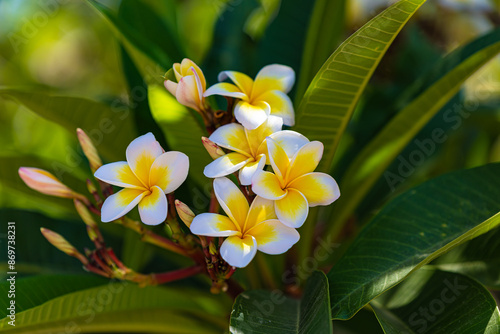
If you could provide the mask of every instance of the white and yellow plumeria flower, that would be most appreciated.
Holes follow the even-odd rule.
[[[211,178],[215,178],[225,176],[233,173],[239,170],[239,180],[242,185],[250,185],[254,174],[258,170],[262,170],[265,164],[270,162],[266,159],[267,151],[266,138],[269,136],[279,143],[287,150],[293,153],[300,147],[308,142],[307,138],[297,132],[291,131],[280,131],[283,123],[282,118],[271,115],[265,122],[256,129],[252,130],[248,130],[241,125],[236,123],[227,124],[219,128],[211,135],[209,139],[216,144],[229,150],[233,151],[218,158],[204,168],[204,175]]]
[[[101,218],[103,222],[110,222],[123,216],[138,205],[140,217],[142,222],[149,225],[156,225],[162,223],[167,217],[168,206],[167,199],[165,195],[174,191],[184,182],[187,176],[189,167],[189,159],[184,153],[172,151],[164,153],[164,151],[151,132],[133,140],[126,149],[126,161],[117,162],[104,165],[95,172],[94,176],[107,183],[125,188],[107,198],[103,204],[101,211]]]
[[[235,106],[234,110],[234,114],[237,120],[246,128],[252,130],[257,128],[267,119],[270,114],[281,117],[285,125],[294,126],[294,111],[292,103],[287,94],[291,89],[295,80],[295,74],[292,68],[282,65],[274,64],[263,67],[256,76],[255,81],[245,74],[234,71],[224,71],[220,73],[218,79],[222,81],[229,77],[234,83],[234,84],[224,82],[213,85],[205,92],[204,96],[219,95],[240,99]]]
[[[274,173],[263,171],[256,172],[252,180],[252,190],[258,195],[264,198],[275,201],[275,208],[278,219],[289,227],[299,228],[306,220],[309,208],[320,205],[328,205],[335,201],[340,195],[339,187],[334,179],[325,173],[313,172],[321,160],[323,152],[323,144],[318,141],[309,142],[301,147],[290,160],[288,153],[276,141],[267,137],[268,155]]]
[[[203,95],[206,89],[206,81],[202,71],[194,62],[186,58],[180,63],[174,63],[173,68],[174,73],[178,83],[176,83],[170,80],[165,80],[164,84],[168,91],[175,96],[178,102],[186,106],[201,112],[207,109],[204,96]]]
[[[190,226],[192,233],[199,235],[218,237],[227,237],[220,248],[221,256],[229,265],[242,268],[248,265],[258,250],[268,254],[280,254],[285,252],[299,240],[300,236],[296,230],[285,225],[276,218],[273,202],[257,196],[250,206],[243,194],[235,184],[227,178],[216,178],[214,182],[214,191],[217,199],[227,216],[213,213],[204,213],[195,217]]]

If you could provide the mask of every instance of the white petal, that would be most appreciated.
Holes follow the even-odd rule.
[[[126,150],[126,154],[127,162],[134,174],[146,185],[149,183],[149,173],[152,165],[156,158],[160,156],[163,152],[162,148],[155,138],[153,134],[150,132],[135,139],[129,144]]]
[[[292,158],[295,154],[301,147],[310,142],[306,137],[299,133],[294,131],[288,130],[284,130],[272,134],[269,136],[280,146],[281,146],[286,153],[288,157]]]
[[[304,223],[308,215],[309,209],[307,200],[303,194],[298,191],[294,189],[287,189],[288,191],[286,195],[282,199],[275,201],[275,209],[279,220],[284,224],[288,226],[293,228],[297,228],[301,227]]]
[[[181,152],[173,151],[169,151],[159,156],[153,163],[151,167],[149,182],[150,186],[159,186],[164,192],[166,194],[173,192],[186,180],[189,169],[189,159],[187,155]]]
[[[290,126],[295,126],[295,115],[293,105],[291,100],[286,94],[282,92],[277,90],[272,91],[268,91],[260,95],[258,99],[259,101],[263,101],[269,104],[271,108],[271,115],[277,116],[282,118],[285,125]]]
[[[232,220],[225,216],[213,213],[202,213],[194,218],[190,226],[190,229],[193,234],[205,236],[220,237],[225,237],[235,235],[239,233],[238,228],[232,221]]]
[[[330,175],[324,173],[312,172],[301,176],[292,181],[288,186],[290,188],[296,189],[302,193],[306,198],[310,207],[321,205],[328,205],[332,203],[340,197],[340,192],[338,184]]]
[[[237,185],[227,178],[223,177],[214,179],[213,187],[217,200],[224,211],[235,224],[242,227],[245,223],[249,208],[249,205],[247,200]]]
[[[126,162],[121,161],[107,164],[100,167],[94,174],[95,177],[104,182],[114,185],[127,188],[141,189],[145,189],[145,185],[137,178],[130,168]]]
[[[299,241],[300,236],[296,229],[285,225],[277,219],[267,220],[255,226],[246,233],[253,236],[256,240],[258,250],[268,254],[281,254],[290,249],[293,245]]]
[[[240,124],[234,123],[229,123],[231,124],[224,125],[215,130],[210,136],[209,139],[213,142],[221,147],[234,151],[238,152],[242,154],[250,156],[250,148],[245,133],[244,127]]]
[[[265,122],[270,114],[271,110],[269,104],[263,102],[259,102],[254,105],[244,101],[239,101],[236,105],[234,109],[234,114],[236,118],[243,126],[249,130],[255,129]]]
[[[232,84],[228,83],[217,83],[210,87],[205,91],[204,96],[207,97],[213,95],[218,95],[231,97],[241,99],[246,99],[247,95],[241,91],[238,87]]]
[[[262,170],[264,167],[266,163],[266,157],[265,155],[261,155],[258,161],[250,162],[240,169],[239,174],[239,179],[241,184],[246,186],[251,185],[253,176],[256,171],[258,170]]]
[[[143,190],[131,189],[122,189],[121,191],[108,197],[104,202],[101,209],[101,218],[102,222],[109,222],[117,219],[123,216],[133,209],[142,199],[143,197],[147,195],[147,192]]]
[[[277,64],[271,64],[273,65],[268,65],[262,68],[258,73],[255,80],[255,86],[264,84],[273,88],[271,89],[278,89],[284,93],[288,93],[291,89],[295,81],[295,72],[291,67],[283,65]]]
[[[165,88],[173,95],[176,96],[176,92],[178,84],[170,80],[165,80],[164,83]]]
[[[225,176],[233,173],[237,171],[244,166],[253,159],[239,153],[233,152],[225,155],[213,161],[206,166],[204,170],[204,176],[211,178],[216,178]]]
[[[166,217],[167,217],[168,207],[167,199],[165,194],[161,188],[157,186],[150,187],[152,192],[141,200],[139,204],[139,212],[141,219],[144,224],[151,225],[156,225],[160,224],[165,221]]]
[[[221,246],[220,251],[222,257],[229,265],[240,268],[246,267],[251,261],[254,257],[256,253],[257,249],[257,245],[255,239],[251,236],[246,236],[243,239],[237,236],[231,236],[226,239]]]
[[[199,91],[198,84],[194,75],[183,76],[179,82],[177,87],[176,94],[177,101],[183,105],[196,110],[201,110],[201,101]]]

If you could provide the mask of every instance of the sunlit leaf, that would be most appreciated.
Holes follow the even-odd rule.
[[[322,141],[325,145],[325,151],[319,169],[323,171],[329,171],[335,152],[341,137],[344,132],[359,99],[374,71],[389,47],[406,23],[426,0],[400,0],[371,20],[345,41],[327,60],[313,79],[303,98],[297,111],[296,130],[312,140]]]

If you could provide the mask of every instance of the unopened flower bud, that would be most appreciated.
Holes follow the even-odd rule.
[[[206,110],[207,108],[203,95],[206,89],[206,81],[203,73],[199,67],[192,61],[186,58],[180,63],[173,63],[173,70],[177,83],[167,78],[164,83],[165,86],[168,91],[177,98],[178,102],[197,111],[202,112]]]
[[[55,176],[48,172],[44,170],[36,168],[28,167],[20,167],[18,171],[20,177],[26,184],[29,187],[44,194],[54,196],[66,198],[74,198],[85,202],[85,204],[89,200],[84,196],[72,190],[68,187],[59,181]]]
[[[193,212],[187,205],[182,202],[178,200],[175,200],[175,202],[176,210],[180,218],[188,228],[189,228],[195,216]]]
[[[80,201],[75,199],[74,202],[75,207],[78,213],[84,222],[87,226],[87,231],[90,239],[94,242],[102,242],[103,239],[97,224],[93,218],[90,212],[87,208],[85,204]]]
[[[41,232],[46,239],[55,247],[68,255],[77,258],[85,265],[89,264],[87,258],[84,256],[72,245],[63,237],[59,234],[50,230],[45,228],[41,228]]]
[[[224,151],[216,144],[207,138],[206,137],[202,137],[202,142],[205,148],[209,154],[214,160],[224,155],[225,155]]]
[[[102,166],[102,162],[100,158],[96,149],[91,140],[88,136],[82,129],[78,128],[77,133],[78,139],[85,155],[89,161],[92,172],[93,173],[100,167]]]

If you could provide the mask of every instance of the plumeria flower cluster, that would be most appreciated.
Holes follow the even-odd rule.
[[[295,81],[294,70],[287,66],[274,64],[263,67],[253,79],[245,74],[234,71],[222,71],[218,77],[219,82],[208,88],[203,72],[192,60],[184,59],[165,74],[165,87],[181,104],[198,112],[204,121],[208,137],[201,137],[202,143],[214,161],[205,166],[204,175],[213,179],[213,192],[208,212],[201,212],[197,215],[185,204],[176,199],[174,193],[188,178],[190,159],[185,153],[174,151],[165,152],[152,133],[141,135],[130,143],[124,153],[124,161],[103,164],[96,149],[83,130],[78,129],[77,134],[92,171],[101,189],[97,191],[94,181],[86,180],[91,198],[72,190],[47,171],[25,167],[19,169],[20,176],[28,186],[45,194],[73,199],[78,212],[87,226],[87,231],[97,250],[82,254],[60,235],[45,229],[41,230],[47,240],[64,252],[79,259],[87,270],[108,277],[131,280],[143,285],[164,283],[204,272],[212,279],[212,292],[227,290],[234,270],[249,265],[258,250],[267,254],[283,254],[301,239],[298,229],[305,223],[310,207],[332,204],[340,195],[338,185],[330,175],[315,171],[322,157],[323,145],[287,128],[295,124],[294,108],[288,95]],[[93,215],[98,216],[103,223],[117,223],[140,234],[142,240],[192,259],[194,266],[167,273],[144,275],[127,268],[106,245]],[[213,95],[225,96],[227,100],[227,109],[220,110],[207,97]],[[140,223],[147,225],[166,224],[167,236],[160,236]],[[140,222],[126,216],[137,206]]]

